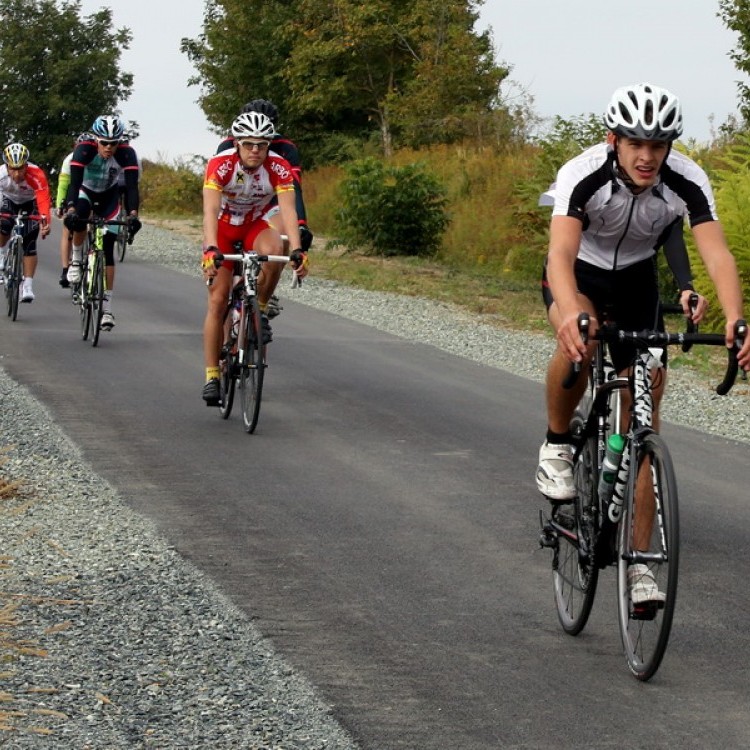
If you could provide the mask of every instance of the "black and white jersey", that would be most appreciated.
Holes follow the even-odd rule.
[[[714,199],[707,175],[694,161],[672,149],[662,167],[657,184],[635,195],[618,176],[613,149],[605,143],[588,149],[564,165],[558,173],[554,193],[553,215],[579,218],[584,226],[578,256],[581,260],[603,269],[621,269],[653,256],[658,240],[666,228],[677,219],[687,215],[691,226],[717,219]]]

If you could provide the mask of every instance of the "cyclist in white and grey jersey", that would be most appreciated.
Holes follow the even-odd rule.
[[[600,268],[610,270],[621,269],[654,256],[657,238],[672,224],[687,214],[691,227],[717,219],[713,194],[706,174],[695,162],[677,151],[671,150],[657,175],[653,185],[642,191],[634,192],[625,173],[618,168],[617,151],[608,142],[590,148],[563,166],[557,178],[553,216],[567,216],[581,220],[582,230],[577,258]]]
[[[562,384],[572,362],[588,362],[594,347],[583,343],[577,324],[579,314],[586,311],[592,318],[593,331],[605,310],[624,328],[663,328],[655,267],[655,249],[670,227],[687,215],[701,257],[713,282],[726,319],[726,345],[734,343],[734,324],[743,317],[742,291],[737,269],[717,217],[708,177],[694,161],[672,150],[672,143],[682,134],[682,115],[678,99],[666,90],[646,83],[623,87],[614,92],[603,119],[609,131],[606,143],[590,149],[569,162],[558,171],[548,253],[543,280],[543,294],[550,322],[557,335],[557,347],[548,368],[546,388],[548,432],[540,451],[536,479],[539,490],[553,502],[570,502],[576,493],[573,477],[570,419],[586,384],[584,377],[569,391]],[[630,596],[638,603],[663,597],[652,578],[642,575]],[[646,513],[636,519],[636,544],[647,550],[652,518]],[[609,348],[616,370],[625,373],[631,360],[632,349],[622,346]],[[654,428],[659,429],[658,410],[666,378],[654,390]],[[742,369],[750,368],[750,336],[737,356]],[[683,308],[688,315],[687,288],[682,295]],[[692,317],[697,323],[700,311]]]

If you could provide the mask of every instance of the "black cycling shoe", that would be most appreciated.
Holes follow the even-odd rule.
[[[220,391],[220,383],[218,378],[212,378],[203,386],[202,397],[207,406],[220,406],[221,402]]]
[[[59,280],[59,285],[65,289],[70,287],[70,283],[67,278],[67,268],[63,268],[61,276]]]
[[[269,319],[271,319],[279,315],[283,308],[280,304],[279,297],[274,294],[270,298],[267,304],[266,309],[266,314]]]
[[[272,331],[269,320],[267,315],[261,312],[261,314],[262,343],[267,344],[271,342],[273,338]]]

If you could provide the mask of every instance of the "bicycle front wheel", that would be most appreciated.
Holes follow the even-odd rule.
[[[8,314],[14,322],[16,321],[18,312],[20,292],[23,276],[22,263],[23,265],[23,253],[21,242],[13,238],[10,243],[10,248],[6,261],[7,265],[6,270],[6,289],[8,308]]]
[[[93,260],[90,298],[91,308],[92,342],[92,346],[97,347],[101,330],[101,325],[103,314],[103,306],[105,282],[105,271],[104,262],[101,252],[96,252]]]
[[[630,478],[619,529],[618,598],[619,625],[627,663],[634,676],[643,681],[650,679],[658,670],[667,646],[674,614],[678,580],[679,544],[678,494],[673,464],[665,443],[658,434],[649,434],[638,447],[634,463],[629,469],[636,474]],[[638,586],[650,582],[651,576],[658,587],[659,596],[650,601],[634,603],[633,599]],[[651,520],[649,550],[635,549],[636,545],[642,547],[644,536]],[[653,505],[650,499],[653,493]]]
[[[597,446],[595,436],[584,437],[583,432],[587,411],[584,402],[575,412],[571,425],[573,437],[583,440],[582,450],[574,468],[577,495],[572,505],[562,505],[555,508],[553,518],[562,529],[557,536],[557,546],[553,560],[553,585],[558,617],[565,632],[571,635],[578,635],[587,623],[593,604],[597,588],[599,568],[596,559],[597,519],[598,515],[597,476]]]
[[[246,311],[246,322],[244,339],[241,343],[239,362],[239,384],[244,427],[248,433],[253,433],[257,425],[260,409],[265,367],[265,361],[264,357],[265,347],[262,340],[262,329],[260,311],[257,301],[253,298]]]

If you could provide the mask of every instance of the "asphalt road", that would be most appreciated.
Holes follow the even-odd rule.
[[[283,299],[285,311],[275,322],[263,406],[256,435],[245,435],[237,412],[226,422],[202,403],[201,329],[205,297],[199,280],[139,261],[133,253],[119,269],[113,306],[118,326],[94,348],[79,339],[77,311],[57,284],[56,243],[48,241],[35,284],[38,301],[21,307],[17,323],[0,318],[0,364],[42,401],[100,474],[117,487],[128,504],[153,518],[178,551],[205,571],[248,615],[290,663],[305,673],[334,707],[334,714],[365,748],[461,749],[518,748],[738,748],[750,746],[750,641],[747,581],[750,565],[747,446],[668,426],[664,431],[674,455],[681,490],[683,551],[678,609],[668,652],[657,676],[645,686],[628,675],[618,638],[613,571],[605,571],[591,621],[582,635],[572,639],[559,629],[552,599],[549,552],[538,548],[538,512],[543,506],[532,481],[536,455],[545,424],[541,385]]]

